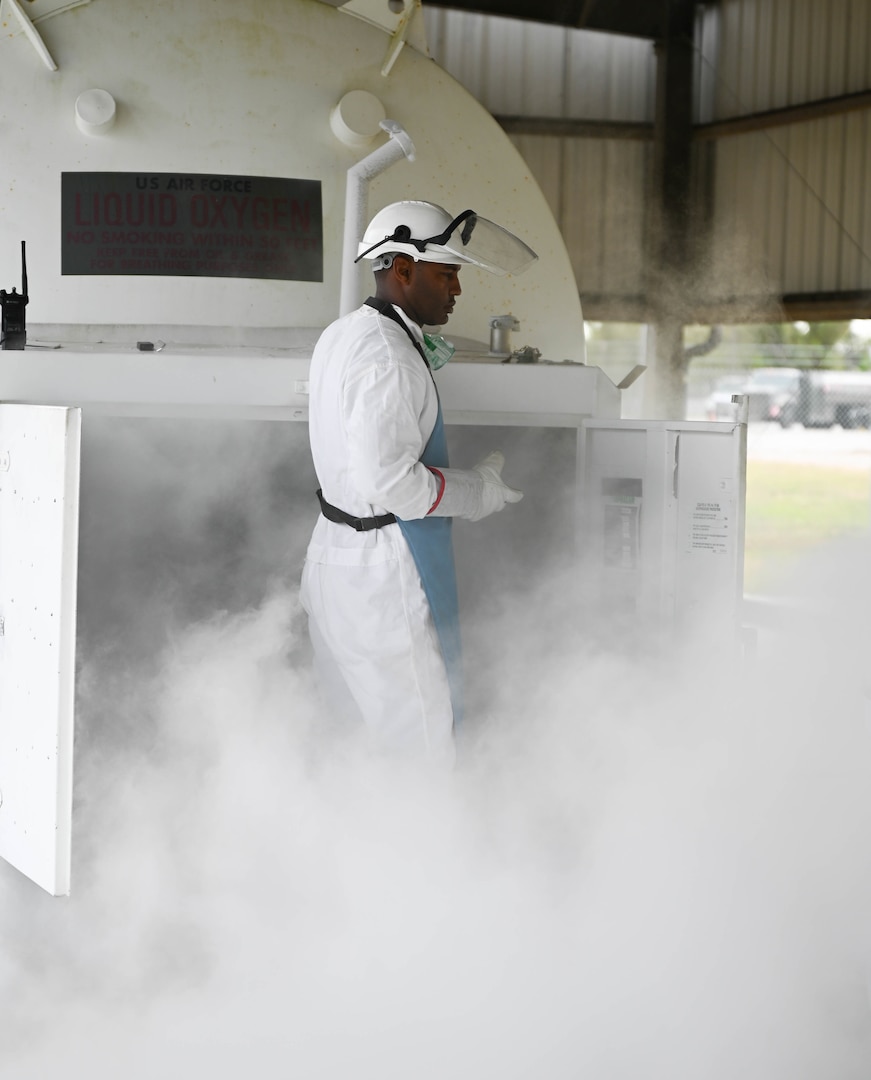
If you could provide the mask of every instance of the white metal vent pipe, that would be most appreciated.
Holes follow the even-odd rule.
[[[402,158],[413,161],[415,152],[414,145],[404,128],[393,120],[385,119],[379,125],[390,137],[388,141],[349,169],[347,176],[340,300],[340,315],[347,314],[358,305],[358,269],[354,262],[357,252],[357,243],[367,225],[368,189],[370,181]]]

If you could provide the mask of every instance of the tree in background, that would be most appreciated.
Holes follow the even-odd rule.
[[[760,367],[847,368],[871,370],[871,337],[860,334],[850,321],[809,323],[726,324],[719,327],[689,325],[684,328],[683,339],[686,372],[687,410],[698,412],[700,402],[715,389],[719,379]],[[645,324],[588,322],[585,327],[587,342],[587,363],[601,368],[616,383],[636,363],[650,363]],[[639,415],[651,415],[646,401],[639,406]],[[720,330],[719,336],[711,330]]]
[[[742,357],[750,357],[750,366],[757,363],[766,366],[838,367],[871,368],[871,351],[868,340],[855,333],[850,321],[828,321],[815,323],[797,322],[730,325],[723,326],[720,348],[711,358],[729,360],[729,346],[739,346]],[[710,332],[708,327],[686,327],[685,340],[688,345],[704,340]],[[763,346],[758,357],[752,358],[753,345]]]

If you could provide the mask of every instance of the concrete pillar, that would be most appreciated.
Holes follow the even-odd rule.
[[[683,327],[692,308],[688,298],[692,275],[691,151],[693,112],[693,37],[695,4],[690,0],[662,0],[668,9],[663,36],[655,44],[657,63],[654,138],[646,261],[647,295],[654,351],[645,407],[653,418],[682,419],[685,411],[687,366],[683,345]]]

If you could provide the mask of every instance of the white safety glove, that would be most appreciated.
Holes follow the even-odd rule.
[[[430,512],[430,516],[458,517],[473,521],[477,521],[503,509],[506,503],[516,503],[523,497],[521,492],[506,485],[502,479],[501,473],[505,460],[501,451],[493,450],[471,470],[438,469],[445,479],[444,491],[438,505]]]

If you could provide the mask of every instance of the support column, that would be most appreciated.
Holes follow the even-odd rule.
[[[695,3],[691,0],[662,0],[667,12],[662,38],[656,42],[656,99],[649,226],[647,238],[646,267],[648,304],[654,350],[645,408],[653,418],[682,419],[685,413],[687,364],[683,346],[683,328],[691,309],[687,295],[691,288],[693,254],[691,199],[691,155],[693,107],[693,39]]]

